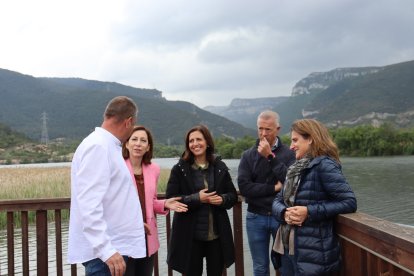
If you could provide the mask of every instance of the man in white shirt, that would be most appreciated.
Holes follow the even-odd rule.
[[[146,256],[145,235],[141,207],[136,188],[121,153],[121,145],[130,135],[137,119],[137,106],[129,97],[119,96],[111,100],[105,109],[104,120],[101,127],[97,127],[78,147],[73,157],[71,169],[71,204],[68,249],[68,263],[82,263],[85,267],[86,275],[104,275],[121,276],[125,272],[127,256],[134,258],[142,258]]]

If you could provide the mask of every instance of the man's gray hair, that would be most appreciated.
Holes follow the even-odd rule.
[[[278,113],[271,110],[266,110],[262,112],[261,112],[258,116],[257,120],[262,119],[266,120],[273,119],[275,120],[276,126],[279,126],[279,122],[280,118]]]

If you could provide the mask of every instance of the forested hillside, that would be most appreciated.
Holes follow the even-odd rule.
[[[0,151],[2,148],[6,148],[22,144],[23,143],[31,142],[31,140],[22,134],[11,130],[10,127],[4,125],[0,123]]]
[[[12,129],[22,133],[39,142],[43,123],[41,118],[44,111],[47,115],[47,128],[50,139],[61,138],[72,140],[80,140],[93,130],[97,126],[101,124],[103,111],[108,101],[116,95],[127,95],[135,100],[139,108],[138,123],[148,126],[154,133],[155,138],[158,143],[177,145],[183,143],[185,132],[191,127],[197,124],[204,123],[209,127],[215,136],[242,137],[246,135],[254,135],[255,131],[222,117],[205,111],[189,103],[166,101],[160,91],[135,88],[120,84],[69,78],[70,79],[37,78],[6,70],[0,69],[0,122],[8,126]]]

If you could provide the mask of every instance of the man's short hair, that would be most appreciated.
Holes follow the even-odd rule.
[[[266,120],[270,119],[274,119],[277,127],[278,125],[279,127],[279,122],[280,118],[278,113],[271,110],[266,110],[262,112],[261,112],[258,116],[257,120],[262,119]]]
[[[128,97],[124,96],[117,96],[110,101],[107,106],[104,113],[104,119],[106,119],[115,118],[117,122],[123,121],[124,120],[130,117],[136,118],[138,110],[138,109],[134,101]]]

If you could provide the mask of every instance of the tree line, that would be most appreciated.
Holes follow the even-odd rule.
[[[398,129],[389,124],[385,124],[378,128],[371,126],[359,126],[351,128],[342,128],[331,130],[331,133],[339,148],[341,156],[358,156],[362,157],[377,156],[404,155],[414,155],[414,128],[408,129]]]
[[[330,132],[339,149],[341,156],[358,157],[384,156],[399,155],[414,155],[414,128],[408,129],[401,129],[386,124],[379,127],[375,127],[366,125],[349,128],[344,128],[330,129]],[[48,146],[36,144],[31,141],[27,144],[32,146],[21,146],[21,143],[28,142],[24,137],[10,132],[10,128],[3,128],[0,132],[0,161],[3,160],[2,164],[11,164],[13,159],[18,159],[22,163],[57,162],[66,162],[70,161],[70,156],[75,150],[79,142],[50,144]],[[244,151],[251,147],[255,144],[257,137],[247,136],[238,139],[234,139],[227,137],[220,137],[215,139],[216,153],[225,159],[239,159]],[[154,157],[159,158],[180,157],[184,150],[184,145],[174,146],[169,146],[162,144],[156,144],[154,147]],[[290,145],[290,135],[284,135],[280,137],[283,144]]]
[[[339,149],[341,156],[360,157],[385,156],[398,155],[414,155],[414,128],[410,129],[399,129],[386,124],[379,127],[375,127],[366,125],[349,128],[330,129],[330,132]],[[236,158],[240,158],[243,151],[254,145],[256,137],[246,137],[235,140],[228,138],[219,138],[215,140],[216,146],[216,152],[224,158],[229,159]],[[283,144],[290,145],[290,135],[280,136]]]

